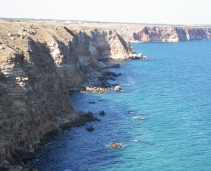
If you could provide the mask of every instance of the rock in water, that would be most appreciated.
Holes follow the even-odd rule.
[[[110,147],[115,148],[120,148],[123,147],[119,144],[112,142],[110,143]]]
[[[94,126],[90,126],[86,128],[87,130],[91,132],[91,131],[96,130],[92,127]]]
[[[103,111],[102,110],[99,114],[103,116],[105,115],[105,112]]]
[[[123,89],[118,85],[116,85],[114,89],[115,91],[119,91]]]

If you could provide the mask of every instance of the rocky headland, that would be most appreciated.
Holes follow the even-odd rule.
[[[138,40],[145,42],[153,41],[164,42],[175,42],[183,40],[202,40],[211,38],[211,29],[207,28],[186,28],[170,27],[166,28],[156,27],[146,27],[134,25],[76,24],[37,22],[14,22],[0,21],[0,170],[14,170],[12,171],[26,170],[24,161],[31,158],[47,141],[59,134],[62,130],[76,126],[84,125],[87,122],[99,120],[90,113],[77,112],[72,106],[69,96],[69,91],[78,91],[100,93],[110,90],[120,91],[121,87],[117,85],[110,85],[106,80],[113,79],[122,74],[115,74],[105,69],[113,67],[118,68],[120,64],[105,64],[101,60],[110,59],[119,60],[142,59],[147,59],[143,55],[134,53],[129,41]]]

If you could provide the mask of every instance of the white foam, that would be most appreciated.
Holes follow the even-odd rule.
[[[144,116],[135,116],[131,118],[142,120],[146,119],[145,118]]]

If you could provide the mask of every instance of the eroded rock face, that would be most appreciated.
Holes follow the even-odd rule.
[[[0,91],[0,128],[1,132],[0,137],[0,155],[1,157],[0,168],[6,163],[12,163],[15,161],[30,158],[34,153],[36,149],[36,145],[45,134],[72,117],[74,113],[74,109],[71,105],[69,97],[62,80],[57,72],[52,56],[47,51],[45,54],[46,45],[29,39],[29,44],[32,51],[29,54],[25,53],[20,53],[11,49],[7,45],[7,50],[12,52],[5,55],[1,54]],[[43,52],[40,52],[42,48]]]
[[[178,27],[169,27],[167,28],[161,29],[163,28],[157,28],[158,32],[162,33],[160,35],[156,33],[155,34],[157,35],[157,39],[156,40],[153,36],[153,34],[149,34],[150,40],[150,41],[165,42],[174,42],[190,40],[206,40],[211,39],[211,30],[207,28],[196,28]],[[147,41],[145,40],[143,39],[143,41]],[[149,30],[151,30],[150,28]]]
[[[110,30],[96,30],[95,28],[95,30],[91,32],[92,37],[90,46],[89,48],[93,56],[94,56],[99,59],[105,59],[109,58],[116,59],[126,59],[124,58],[130,55],[128,54],[132,54],[134,53],[130,44],[123,39],[117,32]]]
[[[124,25],[121,27],[117,27],[115,28],[119,34],[120,33],[122,34],[120,35],[125,35],[124,38],[127,37],[132,41],[151,42],[174,42],[192,40],[206,40],[211,39],[211,28],[204,27],[204,28],[191,27],[183,26],[185,27],[161,26],[153,26],[133,25]]]
[[[22,160],[32,157],[39,148],[40,141],[47,133],[64,125],[77,118],[81,118],[72,107],[68,92],[70,89],[80,90],[87,86],[99,85],[101,82],[97,78],[102,76],[104,66],[96,59],[108,57],[114,58],[118,57],[126,56],[133,51],[129,44],[114,31],[108,30],[101,28],[97,30],[92,28],[84,28],[68,26],[64,26],[60,24],[40,23],[18,23],[0,22],[0,43],[2,48],[0,50],[0,170],[4,169],[9,170],[10,165]],[[13,35],[13,40],[10,39]]]

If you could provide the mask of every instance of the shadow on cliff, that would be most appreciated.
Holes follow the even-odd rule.
[[[33,153],[41,148],[41,146],[37,145],[40,141],[42,144],[42,139],[45,134],[53,130],[58,125],[68,119],[70,119],[75,112],[71,104],[68,92],[63,84],[62,80],[57,73],[54,61],[46,44],[37,42],[29,38],[28,41],[29,51],[21,54],[17,53],[12,57],[10,62],[12,69],[9,70],[10,74],[6,75],[0,72],[0,126],[1,132],[0,137],[1,141],[0,160],[1,158],[0,168],[5,168],[5,164],[8,165],[8,163],[13,164],[23,160],[31,158],[36,153]]]
[[[0,145],[0,170],[3,169],[5,169],[5,165],[9,162],[13,162],[13,159],[11,155],[11,149],[14,142],[13,143],[12,134],[11,136],[13,129],[14,131],[14,120],[19,114],[19,112],[15,110],[14,109],[14,104],[11,98],[8,94],[8,88],[7,90],[8,84],[8,78],[0,71],[0,142],[1,140]]]
[[[92,38],[83,31],[78,31],[80,32],[73,31],[66,27],[64,27],[64,28],[69,35],[73,37],[73,39],[65,43],[62,41],[58,40],[58,38],[54,37],[54,38],[56,42],[59,46],[60,52],[59,56],[61,56],[58,68],[63,75],[66,84],[65,84],[67,89],[72,89],[76,88],[78,89],[82,88],[81,85],[86,82],[86,81],[89,77],[90,73],[97,71],[100,72],[102,69],[97,60],[93,57],[92,56],[90,51],[89,50],[90,43]]]
[[[45,95],[44,91],[46,92],[46,96],[44,96],[45,103],[47,103],[45,98],[50,98],[51,105],[56,107],[52,107],[55,115],[57,115],[61,117],[66,116],[62,113],[66,112],[68,113],[73,111],[68,94],[66,90],[65,83],[64,85],[63,81],[57,72],[54,60],[51,55],[46,43],[33,42],[32,38],[29,42],[29,46],[31,47],[31,52],[29,53],[31,64],[33,64],[35,69],[36,73],[33,72],[35,71],[30,69],[27,73],[28,76],[33,89],[37,92],[35,93],[42,92],[39,94]],[[38,80],[38,86],[35,85]],[[60,102],[57,100],[61,100]],[[56,97],[57,99],[54,98]]]
[[[20,154],[18,149],[22,148],[23,150],[26,146],[24,140],[25,139],[24,135],[25,131],[21,132],[22,126],[23,128],[23,123],[21,123],[21,118],[25,113],[21,112],[23,111],[22,106],[17,105],[21,105],[25,98],[20,94],[22,92],[23,88],[18,85],[17,81],[19,78],[13,73],[18,72],[18,67],[23,67],[23,54],[17,54],[9,55],[9,58],[7,60],[8,64],[3,66],[2,70],[6,70],[6,74],[8,71],[11,73],[6,75],[2,73],[0,67],[0,128],[1,132],[0,137],[1,141],[0,146],[1,150],[0,151],[0,168],[5,169],[8,163],[13,164],[18,160],[21,160],[22,158],[18,156]],[[23,157],[27,157],[24,154]]]
[[[133,40],[136,40],[141,41],[141,39],[140,32],[136,33],[133,33]]]
[[[78,32],[80,33],[74,32],[66,27],[63,28],[70,34],[70,35],[74,37],[74,40],[71,42],[69,42],[69,48],[72,53],[77,55],[78,56],[90,56],[91,54],[91,52],[89,50],[89,43],[91,39],[92,38],[88,36],[85,32],[81,31]]]
[[[14,114],[13,110],[12,109],[12,103],[8,96],[7,92],[6,94],[5,84],[7,83],[7,79],[5,75],[1,72],[1,68],[0,71],[0,131],[1,129],[0,138],[0,160],[0,170],[2,170],[4,169],[4,165],[8,162],[8,160],[12,161],[12,157],[11,156],[7,157],[5,157],[9,155],[8,154],[6,151],[6,150],[11,148],[10,145],[10,129],[11,125],[9,121],[8,123],[8,120],[13,118]]]
[[[81,44],[76,34],[69,30],[68,29],[68,33],[72,35],[74,39],[73,41],[69,41],[65,44],[64,42],[59,40],[55,37],[54,38],[54,39],[58,45],[58,46],[60,53],[56,56],[54,58],[54,62],[59,61],[56,65],[56,69],[58,70],[58,73],[62,79],[64,85],[66,89],[72,89],[77,88],[75,89],[80,89],[80,85],[86,80],[86,76],[85,73],[87,73],[89,69],[83,66],[80,62],[78,53],[81,51]]]
[[[184,29],[177,27],[175,27],[175,30],[177,34],[180,41],[187,41],[188,40],[187,37],[187,31]]]
[[[122,36],[115,31],[113,30],[100,30],[96,29],[92,30],[88,30],[84,31],[85,30],[80,30],[78,33],[69,29],[65,26],[64,28],[70,35],[74,37],[74,41],[72,42],[72,46],[73,46],[72,50],[75,51],[78,56],[91,56],[95,58],[96,59],[106,59],[114,55],[127,55],[134,52],[130,44],[124,40]]]
[[[13,116],[13,111],[12,113],[13,106],[13,102],[11,101],[7,92],[8,92],[7,87],[8,87],[7,83],[8,85],[8,79],[1,71],[0,69],[0,114],[1,120],[6,119],[11,119]],[[3,126],[0,126],[1,131],[3,128]]]
[[[91,43],[95,46],[98,53],[99,59],[105,59],[110,57],[113,55],[124,55],[128,54],[132,52],[132,48],[129,43],[126,42],[117,32],[110,30],[99,30],[95,29],[95,30],[91,32],[92,36]],[[117,54],[119,53],[118,51],[121,46],[123,46],[121,53],[123,54]],[[112,41],[115,40],[115,42]]]
[[[133,51],[133,50],[130,44],[125,41],[118,33],[116,33],[118,37],[124,48],[128,54]]]

